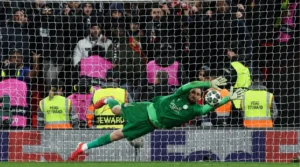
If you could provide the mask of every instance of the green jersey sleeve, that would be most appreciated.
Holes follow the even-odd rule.
[[[194,82],[191,82],[180,87],[175,93],[176,95],[185,94],[183,93],[188,93],[191,89],[198,88],[209,88],[211,87],[210,82],[192,81]]]
[[[199,107],[196,111],[198,114],[199,115],[205,115],[209,112],[225,104],[230,101],[229,97],[227,96],[223,98],[218,106],[211,106],[207,104]]]

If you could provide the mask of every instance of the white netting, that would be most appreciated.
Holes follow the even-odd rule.
[[[237,61],[249,68],[253,81],[261,80],[257,89],[262,89],[263,84],[274,96],[272,107],[274,126],[283,129],[259,131],[242,129],[244,113],[232,104],[223,109],[223,115],[217,112],[192,120],[173,131],[157,131],[144,137],[144,146],[140,151],[135,150],[124,141],[90,152],[89,156],[79,159],[94,161],[133,161],[139,159],[143,161],[197,161],[207,159],[233,161],[237,160],[286,162],[297,157],[300,121],[299,108],[300,81],[299,20],[299,1],[295,0],[190,0],[140,1],[103,1],[99,0],[89,1],[8,0],[0,2],[0,42],[1,72],[0,93],[2,105],[1,126],[5,131],[0,132],[0,161],[65,161],[78,141],[90,141],[106,131],[94,130],[100,127],[120,127],[123,120],[106,113],[105,117],[95,114],[91,123],[87,121],[86,113],[96,90],[119,86],[129,92],[125,95],[116,95],[116,92],[105,92],[105,96],[114,96],[119,102],[130,101],[150,101],[154,96],[168,95],[184,84],[196,80],[207,81],[221,75],[226,76],[233,87],[239,78],[230,63]],[[47,130],[54,127],[45,123],[60,120],[43,112],[41,100],[48,96],[50,87],[55,94],[61,90],[64,97],[69,97],[73,104],[70,117],[71,123],[65,123],[61,117],[59,126],[62,130]],[[48,106],[55,116],[65,110],[58,107]],[[80,130],[64,130],[69,126],[79,126]],[[66,105],[63,99],[57,99],[57,106]],[[204,103],[202,94],[199,104]],[[200,130],[204,126],[210,126],[205,130]],[[261,106],[253,103],[254,108]],[[297,128],[289,131],[288,127]],[[78,114],[79,124],[76,117]]]

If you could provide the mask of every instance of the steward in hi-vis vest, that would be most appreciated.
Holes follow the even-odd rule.
[[[56,80],[52,80],[51,87],[51,89],[49,93],[49,96],[40,101],[38,111],[38,125],[39,127],[43,127],[46,129],[70,129],[73,127],[78,127],[79,124],[78,117],[77,113],[72,105],[71,101],[67,98],[62,96],[63,92],[62,84],[60,84],[58,80],[54,79]]]
[[[246,55],[245,47],[237,42],[230,42],[227,47],[227,57],[230,63],[231,64],[226,67],[224,67],[224,74],[228,80],[230,84],[228,84],[226,88],[228,88],[233,85],[234,89],[242,88],[247,90],[250,86],[252,84],[250,71],[248,67],[250,65],[251,67],[251,65],[248,61],[249,59],[247,53]],[[233,105],[235,109],[240,109],[240,106],[241,100],[233,100]]]
[[[124,121],[122,117],[120,116],[115,116],[112,112],[108,105],[106,105],[100,108],[96,109],[93,108],[93,105],[98,101],[106,97],[112,97],[120,103],[131,102],[132,102],[132,100],[130,96],[125,89],[120,88],[116,81],[117,80],[112,79],[115,78],[113,73],[112,70],[108,70],[107,75],[106,73],[107,82],[102,85],[101,84],[101,89],[97,90],[94,94],[92,98],[93,104],[89,107],[87,115],[86,115],[89,128],[90,127],[95,127],[101,129],[118,129],[123,127]]]
[[[269,128],[273,127],[273,121],[277,115],[277,109],[274,98],[273,94],[268,92],[265,86],[261,85],[259,81],[259,76],[252,78],[254,79],[254,83],[250,86],[249,90],[246,92],[244,96],[241,104],[243,112],[244,121],[243,122],[244,127],[249,128]]]

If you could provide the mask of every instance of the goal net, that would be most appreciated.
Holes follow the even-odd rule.
[[[220,92],[223,97],[229,94],[230,86],[244,89],[248,92],[242,100],[231,102],[204,115],[195,118],[170,130],[158,129],[132,142],[122,140],[100,148],[90,150],[75,161],[238,161],[261,162],[289,162],[300,157],[300,128],[299,102],[300,91],[299,10],[300,3],[296,0],[127,0],[112,1],[100,0],[89,1],[27,0],[5,0],[0,2],[0,45],[1,67],[0,96],[1,105],[0,142],[0,161],[36,161],[61,162],[66,161],[79,142],[87,142],[123,126],[126,120],[119,116],[115,116],[107,106],[92,111],[90,105],[105,97],[113,96],[119,103],[149,101],[156,96],[165,96],[176,92],[182,85],[194,81],[208,82],[220,76],[225,76],[229,83]],[[203,105],[208,104],[204,99],[207,89],[201,89],[201,94],[195,96],[194,102]],[[182,103],[179,98],[170,108],[183,113],[188,106],[176,106]],[[264,124],[256,123],[262,121],[268,122]]]

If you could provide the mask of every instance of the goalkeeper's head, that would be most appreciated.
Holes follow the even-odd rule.
[[[193,88],[195,89],[191,89],[187,98],[187,99],[190,105],[191,103],[191,105],[195,104],[200,100],[201,96],[201,89],[199,88]]]

